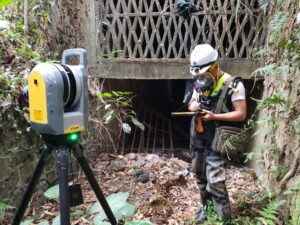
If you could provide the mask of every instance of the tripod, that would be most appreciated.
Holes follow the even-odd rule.
[[[74,155],[85,174],[103,209],[107,217],[112,225],[117,225],[117,222],[98,184],[88,163],[83,154],[82,149],[74,148],[74,143],[70,144],[68,140],[66,135],[44,135],[43,133],[42,138],[45,142],[41,149],[41,152],[39,160],[34,170],[32,177],[26,190],[24,194],[20,205],[15,216],[14,220],[12,225],[19,225],[21,221],[29,202],[32,196],[36,185],[42,173],[44,167],[51,153],[52,149],[56,149],[57,164],[59,183],[60,217],[60,225],[70,225],[70,211],[69,213],[70,205],[69,199],[68,178],[68,160],[70,152],[73,152]]]

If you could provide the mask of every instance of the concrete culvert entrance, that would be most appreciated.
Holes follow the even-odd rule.
[[[118,146],[120,154],[123,154],[131,152],[162,153],[181,158],[187,159],[189,146],[189,129],[191,117],[171,117],[171,112],[180,111],[187,111],[182,102],[186,89],[186,80],[181,80],[177,79],[171,80],[153,80],[109,79],[108,83],[111,89],[117,91],[128,91],[133,92],[136,96],[134,99],[133,109],[137,114],[138,119],[146,126],[144,131],[134,126],[130,135],[123,133]],[[256,107],[256,101],[253,99],[260,99],[263,88],[262,80],[245,79],[244,83],[247,93],[247,98],[248,110],[247,117],[250,118]]]

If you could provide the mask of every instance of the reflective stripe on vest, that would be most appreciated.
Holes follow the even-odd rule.
[[[226,81],[224,80],[226,80],[232,75],[230,75],[226,73],[224,73],[219,79],[217,82],[217,86],[216,87],[213,91],[210,96],[216,96],[219,91],[222,87],[224,82]]]

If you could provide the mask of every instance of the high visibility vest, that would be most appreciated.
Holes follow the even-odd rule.
[[[217,84],[215,88],[210,95],[210,97],[215,97],[219,92],[222,87],[224,82],[230,77],[232,76],[226,73],[225,73],[218,79]],[[199,92],[198,94],[197,92],[196,98],[198,102],[199,100],[200,96],[201,97]]]
[[[195,118],[195,128],[198,133],[200,133],[204,134],[204,136],[212,136],[214,128],[214,123],[210,121],[211,122],[206,122],[206,127],[204,127],[204,125],[200,116],[196,117]],[[216,97],[217,93],[218,94],[222,87],[224,83],[227,79],[231,77],[231,75],[225,73],[218,79],[217,84],[214,90],[213,91],[210,95],[210,97]],[[198,94],[197,98],[201,97]],[[208,135],[205,135],[206,133]],[[207,125],[210,124],[212,125]]]
[[[224,82],[230,77],[232,76],[226,73],[225,73],[218,79],[216,87],[213,91],[210,96],[216,96],[222,87]]]

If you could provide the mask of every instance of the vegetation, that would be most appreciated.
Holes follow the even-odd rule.
[[[126,92],[116,91],[106,92],[102,91],[95,94],[98,107],[97,105],[94,116],[93,112],[90,120],[96,128],[95,130],[100,138],[102,140],[109,139],[111,146],[116,154],[118,153],[116,143],[120,143],[115,140],[120,140],[123,132],[130,134],[132,129],[132,125],[136,126],[143,130],[144,130],[144,126],[137,118],[136,113],[132,109],[132,101],[134,97],[132,92]],[[100,120],[96,114],[99,113],[101,114]],[[115,122],[115,126],[111,125]],[[117,129],[114,129],[116,125]]]
[[[12,168],[17,167],[16,163],[19,163],[18,156],[22,156],[21,152],[24,151],[28,154],[26,146],[22,146],[20,138],[28,135],[23,132],[33,133],[28,122],[28,111],[27,104],[23,96],[23,90],[26,85],[26,80],[29,73],[36,64],[43,62],[48,62],[59,63],[62,49],[59,45],[55,46],[52,42],[49,28],[48,26],[51,22],[49,11],[49,1],[41,0],[24,1],[9,0],[0,2],[0,22],[6,25],[0,31],[0,116],[0,124],[1,132],[8,129],[13,140],[5,140],[3,148],[6,150],[0,152],[0,159],[9,160]],[[144,129],[142,124],[138,121],[134,112],[131,108],[132,100],[132,92],[114,92],[96,93],[91,93],[92,97],[92,101],[98,100],[99,107],[95,110],[102,116],[92,114],[88,121],[94,124],[95,131],[100,126],[99,131],[85,136],[87,140],[93,135],[101,134],[98,138],[104,141],[108,136],[111,143],[115,143],[115,131],[118,137],[122,131],[129,133],[131,128],[129,122],[134,125]],[[0,209],[1,215],[14,208],[1,201]],[[112,125],[107,123],[115,121],[119,129],[111,129]],[[38,147],[36,147],[35,152],[38,156]],[[107,131],[104,135],[103,130]],[[31,145],[29,148],[35,148]]]
[[[127,202],[128,196],[128,192],[120,192],[108,196],[106,199],[117,221],[120,221],[123,217],[127,217],[133,215],[135,211],[136,207],[133,205]],[[93,220],[93,224],[98,225],[103,225],[108,224],[106,215],[99,202],[96,202],[85,212],[81,210],[77,210],[71,213],[72,220],[76,220],[79,217],[85,214],[89,216],[94,214],[96,215]],[[59,198],[59,186],[55,185],[47,190],[44,194],[49,200],[53,200],[57,201]],[[38,222],[38,224],[48,224],[52,221],[46,220],[40,220],[37,218],[30,218],[21,222],[24,224],[29,223]],[[151,223],[147,221],[130,221],[125,224],[135,224],[139,223],[141,225],[151,225]],[[53,220],[52,225],[60,225],[60,216],[58,212],[57,215]]]
[[[0,201],[0,217],[4,216],[5,212],[10,210],[13,209],[14,209],[14,207],[4,202]]]
[[[256,124],[258,127],[256,134],[264,144],[254,153],[254,160],[260,168],[261,178],[262,180],[266,178],[268,188],[278,193],[277,197],[287,199],[288,201],[289,214],[284,216],[289,219],[289,224],[298,224],[300,220],[300,214],[293,209],[300,203],[299,198],[299,189],[295,189],[284,196],[282,194],[285,190],[295,186],[294,184],[298,182],[294,177],[299,171],[300,147],[299,130],[300,98],[299,94],[300,88],[299,77],[300,73],[299,69],[300,61],[300,24],[296,22],[296,16],[299,10],[299,2],[278,0],[279,1],[270,1],[270,13],[268,22],[268,33],[265,48],[260,50],[259,53],[264,64],[253,73],[254,77],[261,76],[264,78],[265,89],[263,98],[258,103],[259,114]]]
[[[286,222],[292,225],[299,224],[299,210],[300,200],[299,179],[294,177],[299,173],[300,151],[300,102],[299,97],[300,35],[300,25],[294,22],[299,5],[296,0],[282,0],[270,1],[260,0],[261,6],[265,9],[269,8],[268,33],[265,48],[259,50],[255,56],[264,63],[261,67],[254,71],[252,75],[254,79],[263,77],[265,81],[265,90],[263,98],[257,101],[258,105],[256,115],[249,120],[247,131],[256,127],[255,135],[261,137],[263,143],[254,153],[247,153],[246,157],[247,161],[253,160],[260,167],[261,179],[267,178],[269,188],[277,194],[261,204],[262,208],[258,210],[258,215],[253,217],[236,218],[232,224],[276,224],[281,215],[280,206],[287,206],[289,210],[288,215],[284,215]],[[8,26],[0,31],[0,128],[5,129],[9,122],[17,139],[24,130],[20,125],[26,122],[27,108],[22,103],[22,90],[25,85],[26,78],[32,67],[38,63],[47,61],[58,62],[62,49],[58,47],[54,49],[50,39],[48,28],[51,21],[48,11],[48,1],[44,0],[19,1],[13,0],[1,0],[0,5],[0,20],[8,21]],[[98,134],[103,138],[105,132],[114,148],[115,139],[119,139],[121,131],[130,132],[130,122],[144,130],[143,125],[139,122],[131,108],[133,95],[129,92],[107,91],[103,89],[92,92],[90,86],[90,92],[99,106],[94,114],[89,118],[91,123],[94,123],[94,134]],[[1,152],[2,159],[16,154],[19,150],[18,146],[13,146],[5,152]],[[209,210],[209,224],[217,224],[221,223],[214,212]],[[14,207],[4,202],[0,202],[0,216]],[[127,204],[126,200],[121,201],[127,207],[130,215],[135,207]],[[114,138],[112,134],[115,130],[109,122],[115,121],[118,128]],[[151,224],[145,220],[144,222],[130,222],[127,224]],[[186,224],[192,222],[190,217],[185,218]],[[96,113],[101,114],[100,120]],[[103,83],[98,85],[103,88]],[[25,130],[30,132],[30,128]],[[35,220],[31,219],[29,223]]]

